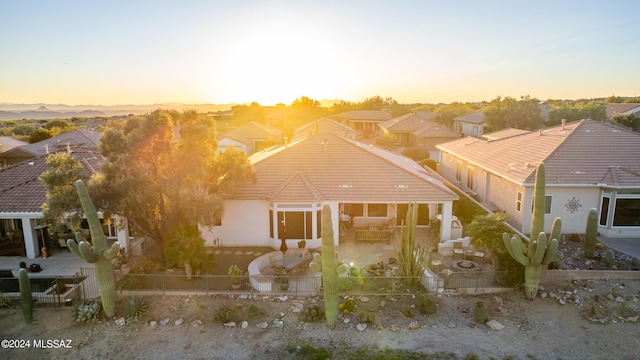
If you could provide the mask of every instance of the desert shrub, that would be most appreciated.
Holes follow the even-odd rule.
[[[406,307],[402,309],[402,313],[405,317],[412,318],[414,315],[414,309],[411,307]]]
[[[474,314],[474,321],[475,321],[479,323],[487,323],[489,319],[488,312],[483,301],[478,301],[475,303]]]
[[[94,322],[97,320],[101,310],[100,304],[96,302],[81,302],[73,306],[73,311],[75,318],[77,322]]]
[[[234,320],[233,319],[234,313],[232,309],[228,306],[224,305],[217,310],[215,314],[214,319],[221,322],[222,323],[227,323]]]
[[[398,137],[394,134],[389,133],[382,136],[379,136],[376,140],[376,144],[386,149],[390,149],[394,148],[394,147],[398,141]]]
[[[323,360],[331,358],[331,354],[325,347],[316,348],[310,345],[307,344],[299,346],[288,346],[287,350],[289,354],[295,354],[295,357],[299,359],[312,360]]]
[[[124,317],[139,317],[148,310],[148,304],[146,299],[142,297],[136,296],[132,296],[127,299],[124,304]]]
[[[248,309],[248,315],[247,315],[250,320],[257,320],[261,319],[265,317],[265,312],[256,306],[252,304],[251,304]]]
[[[374,312],[368,311],[360,311],[360,323],[365,324],[365,323],[369,323],[373,324],[377,323],[378,318]]]
[[[353,298],[349,298],[343,303],[339,304],[339,309],[341,313],[348,314],[353,313],[356,309],[357,305],[356,307],[355,301]]]
[[[403,155],[412,159],[415,161],[422,161],[420,160],[426,159],[430,157],[430,153],[429,152],[426,148],[420,147],[407,147],[406,149],[402,151],[402,155]]]
[[[300,316],[302,321],[309,322],[317,322],[324,318],[324,311],[319,307],[321,306],[313,304],[306,307],[302,311]]]
[[[12,301],[9,297],[4,295],[0,295],[0,308],[8,308],[11,306],[12,302]]]
[[[338,288],[340,292],[348,292],[352,290],[353,290],[353,283],[351,278],[343,277],[339,277],[338,282]]]
[[[429,315],[436,314],[437,312],[437,305],[429,296],[425,295],[421,295],[416,298],[416,307],[420,312],[423,315]]]
[[[422,167],[428,167],[433,170],[437,172],[437,168],[438,164],[436,160],[428,158],[429,159],[424,159],[419,162]]]
[[[569,240],[573,242],[579,242],[577,243],[581,242],[581,240],[580,235],[574,233],[570,235]]]

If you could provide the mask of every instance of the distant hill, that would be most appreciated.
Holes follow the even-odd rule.
[[[53,119],[58,118],[63,119],[75,117],[99,117],[118,116],[132,114],[145,114],[157,109],[169,109],[181,111],[189,109],[204,112],[214,112],[227,110],[236,104],[224,104],[220,105],[212,104],[191,104],[169,103],[142,105],[115,105],[111,106],[97,105],[76,105],[54,104],[24,104],[0,103],[0,120],[41,119]]]

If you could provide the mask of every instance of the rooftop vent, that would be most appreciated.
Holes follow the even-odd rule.
[[[352,185],[350,184],[339,184],[339,188],[344,189],[348,189],[352,187]]]
[[[407,189],[408,187],[408,185],[406,184],[396,184],[395,187],[397,189]]]

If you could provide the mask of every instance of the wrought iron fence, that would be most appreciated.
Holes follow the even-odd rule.
[[[73,300],[79,299],[83,299],[82,283],[85,279],[80,273],[72,277],[31,277],[30,281],[32,293],[32,297],[36,305],[54,305],[57,307],[65,304],[70,305]],[[20,306],[21,298],[18,278],[10,277],[12,278],[0,278],[0,307],[7,307],[14,308]]]

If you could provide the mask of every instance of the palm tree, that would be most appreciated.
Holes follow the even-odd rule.
[[[164,246],[164,257],[171,266],[184,266],[186,275],[188,280],[192,280],[193,268],[202,265],[206,260],[206,254],[204,242],[197,227],[181,225],[176,227],[167,234]]]

